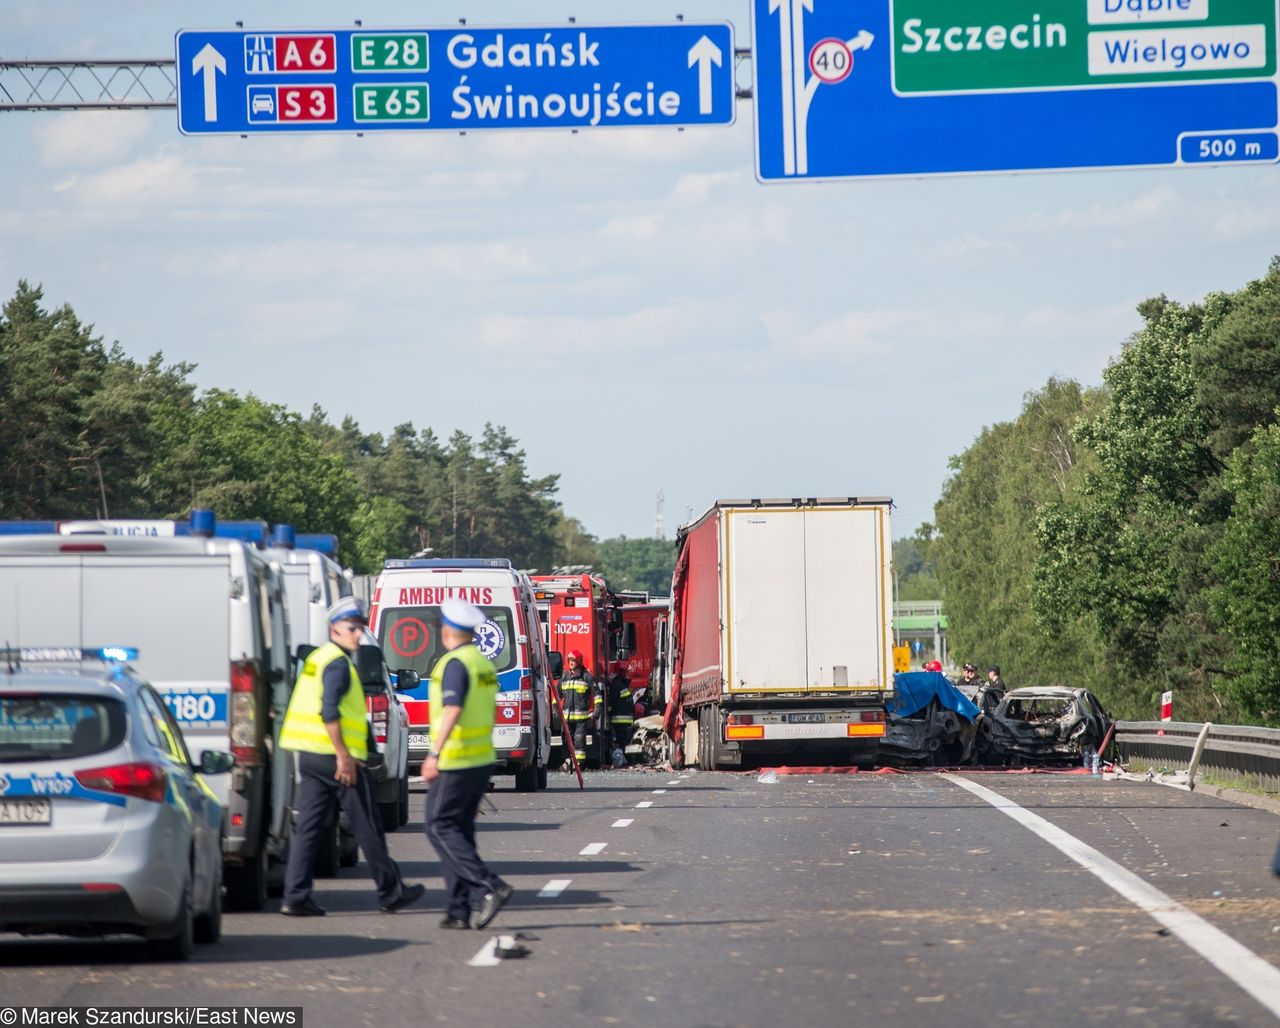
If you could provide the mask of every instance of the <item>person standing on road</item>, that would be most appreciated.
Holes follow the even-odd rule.
[[[439,856],[447,897],[447,910],[439,926],[448,929],[470,929],[472,891],[485,890],[475,925],[483,929],[511,898],[514,889],[486,866],[476,850],[475,820],[481,800],[485,797],[496,756],[492,741],[498,683],[495,668],[474,644],[474,632],[487,618],[479,608],[458,598],[449,598],[441,606],[441,641],[447,651],[432,670],[429,688],[429,710],[432,751],[422,765],[422,775],[427,784],[424,824],[427,837]]]
[[[612,736],[612,762],[615,767],[626,767],[624,750],[631,740],[635,717],[635,710],[629,678],[626,673],[626,665],[621,662],[615,662],[611,667],[611,676],[607,684],[608,692],[608,712]]]
[[[577,761],[581,766],[586,760],[586,740],[590,720],[594,714],[599,715],[602,704],[592,675],[585,669],[583,654],[575,650],[568,653],[565,658],[566,668],[560,680],[561,696],[565,718],[569,725]]]
[[[998,665],[994,665],[988,668],[987,677],[988,679],[986,687],[997,692],[1002,697],[1006,690],[1006,687],[1001,677],[1000,669]]]
[[[398,868],[387,852],[385,833],[376,805],[372,781],[364,765],[369,752],[365,695],[350,655],[357,649],[367,621],[362,600],[345,597],[328,608],[330,641],[312,652],[306,659],[294,689],[281,731],[280,746],[297,753],[301,784],[298,815],[286,866],[284,898],[281,913],[290,916],[322,916],[326,912],[312,897],[313,871],[336,799],[345,813],[377,887],[380,910],[389,914],[420,899],[426,890],[419,884],[404,885]]]

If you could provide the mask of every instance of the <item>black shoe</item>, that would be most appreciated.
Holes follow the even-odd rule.
[[[413,904],[425,894],[425,887],[420,884],[402,885],[399,893],[395,898],[380,905],[380,910],[384,913],[392,913],[403,907]]]
[[[313,898],[309,897],[302,901],[294,904],[284,904],[280,909],[281,914],[294,917],[310,917],[325,916],[326,912]]]
[[[513,887],[506,883],[500,881],[492,890],[484,895],[482,904],[476,920],[476,929],[482,929],[493,920],[510,899],[514,891]]]
[[[471,928],[469,920],[465,918],[457,918],[446,916],[439,922],[440,929],[459,930],[466,930]]]

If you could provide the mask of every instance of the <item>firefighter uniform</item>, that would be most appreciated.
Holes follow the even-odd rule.
[[[608,712],[612,736],[613,747],[624,749],[630,742],[634,725],[634,703],[629,680],[623,664],[619,663],[613,666],[613,674],[608,683]]]
[[[372,781],[364,765],[368,755],[368,729],[364,692],[350,656],[359,642],[365,619],[361,602],[349,597],[335,603],[329,610],[331,641],[309,654],[299,675],[281,730],[280,747],[296,752],[301,782],[298,812],[287,863],[281,912],[292,916],[320,916],[326,912],[312,899],[313,867],[327,831],[331,831],[335,803],[341,805],[376,884],[380,908],[388,913],[416,900],[425,892],[421,885],[404,886],[397,866],[388,854],[383,826],[377,810]],[[355,766],[354,780],[341,782],[342,763],[326,725],[338,722],[342,744]],[[350,650],[338,643],[337,638],[351,642]]]
[[[572,665],[564,671],[559,684],[565,719],[569,725],[577,761],[581,764],[586,760],[586,735],[593,715],[599,717],[603,709],[602,699],[599,695],[593,677],[585,668],[581,652],[573,651],[567,656]]]
[[[488,786],[496,756],[492,740],[498,684],[495,668],[471,640],[471,634],[486,619],[483,612],[471,604],[452,597],[441,606],[442,622],[467,641],[456,644],[434,665],[429,684],[429,710],[432,753],[422,771],[428,782],[424,819],[426,836],[439,856],[447,901],[443,928],[470,928],[472,891],[485,891],[476,927],[484,927],[510,898],[513,889],[485,865],[476,849],[475,818]],[[440,730],[448,707],[460,710],[442,745]]]

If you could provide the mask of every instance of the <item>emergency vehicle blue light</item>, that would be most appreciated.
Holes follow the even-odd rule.
[[[177,534],[184,535],[188,534],[210,538],[214,535],[216,524],[216,519],[213,511],[205,509],[194,509],[191,513],[190,521],[186,532],[182,531],[182,526],[176,526]]]
[[[296,533],[296,549],[302,549],[315,550],[327,556],[336,558],[338,546],[337,535],[320,533]]]
[[[178,522],[175,526],[175,534],[179,536],[197,536],[239,540],[260,547],[265,546],[268,535],[267,522],[250,520],[234,521],[222,521],[210,520],[208,529],[204,527],[204,523],[187,525]],[[193,512],[193,523],[196,516]]]
[[[408,559],[388,559],[384,561],[384,569],[398,569],[411,568],[450,569],[493,568],[512,569],[511,560],[504,558],[410,558]]]
[[[58,523],[54,521],[33,521],[19,520],[17,521],[0,521],[0,535],[58,534]]]
[[[296,531],[292,525],[284,524],[279,524],[274,527],[270,540],[270,546],[293,550],[296,545]]]
[[[139,652],[136,648],[128,647],[109,646],[98,648],[63,647],[38,647],[0,648],[0,659],[17,660],[23,663],[62,663],[88,661],[99,661],[111,663],[121,663],[136,660]]]
[[[95,651],[91,650],[84,651],[85,655],[96,654],[99,659],[110,662],[128,662],[136,660],[138,656],[138,648],[130,647],[108,646]]]

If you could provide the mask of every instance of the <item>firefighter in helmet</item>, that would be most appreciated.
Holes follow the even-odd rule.
[[[576,760],[581,764],[586,760],[586,739],[591,718],[602,714],[602,701],[591,673],[585,668],[583,655],[580,650],[569,651],[565,658],[565,670],[560,680],[560,689],[565,718],[568,723],[573,742]]]
[[[625,755],[619,762],[619,751],[624,751],[631,739],[635,716],[635,706],[633,701],[629,678],[626,672],[626,665],[619,660],[610,666],[611,676],[608,682],[608,713],[612,736],[613,763],[615,767],[626,767]]]

